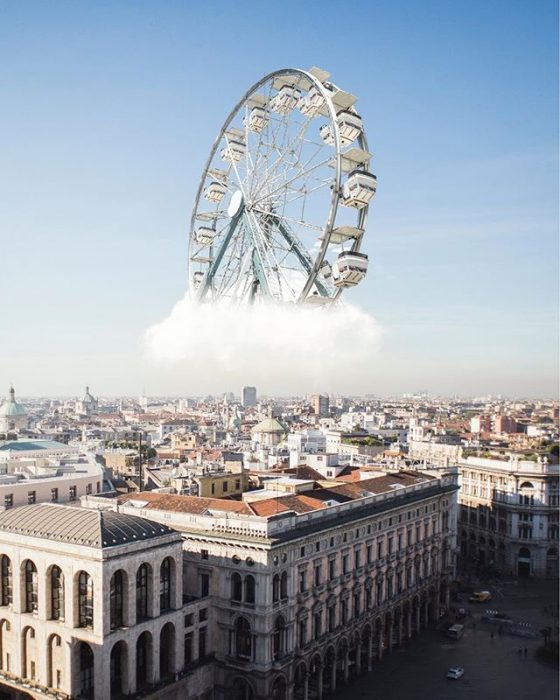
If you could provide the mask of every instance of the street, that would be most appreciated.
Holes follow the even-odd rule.
[[[497,634],[497,629],[479,621],[487,607],[506,612],[516,619],[525,620],[532,623],[537,631],[542,627],[557,624],[557,620],[543,610],[544,606],[556,604],[555,584],[526,582],[518,584],[502,585],[492,589],[494,595],[491,604],[479,606],[469,606],[474,616],[467,621],[464,637],[457,641],[447,640],[444,631],[426,630],[404,646],[374,665],[372,673],[357,680],[354,684],[336,696],[344,700],[368,699],[373,700],[489,700],[502,698],[509,700],[558,700],[558,669],[537,659],[535,652],[543,639],[525,639]],[[466,670],[462,679],[449,681],[446,676],[447,669],[458,665]],[[517,653],[527,647],[527,656]]]

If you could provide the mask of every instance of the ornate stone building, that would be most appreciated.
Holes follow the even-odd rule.
[[[459,460],[461,478],[459,540],[461,565],[468,570],[492,569],[513,576],[558,577],[559,503],[559,465],[550,463],[542,456],[529,461],[512,455],[506,459],[471,457]]]
[[[299,492],[248,503],[152,493],[122,496],[114,506],[119,512],[135,513],[167,524],[183,533],[184,589],[199,595],[210,594],[214,619],[210,643],[214,654],[215,696],[216,700],[322,699],[357,675],[375,669],[375,664],[427,625],[437,621],[449,603],[449,587],[454,574],[457,474],[451,470],[440,473],[397,472],[351,483],[323,482]],[[104,499],[91,498],[92,507]]]
[[[183,602],[182,537],[167,526],[134,516],[61,505],[42,504],[15,508],[0,514],[0,686],[4,695],[10,697],[61,698],[76,697],[98,700],[141,694],[153,697],[191,698],[211,697],[212,671],[210,664],[199,663],[194,670],[192,649],[184,647],[194,629],[199,636],[208,628],[210,613],[206,601]],[[200,662],[204,661],[208,651],[199,648]]]

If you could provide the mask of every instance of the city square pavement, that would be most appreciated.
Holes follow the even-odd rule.
[[[480,605],[469,605],[473,617],[468,618],[464,636],[458,641],[447,640],[445,631],[427,630],[376,664],[372,672],[356,681],[336,696],[344,700],[497,700],[557,700],[559,696],[558,669],[538,659],[535,654],[537,647],[542,644],[542,639],[526,639],[497,634],[497,628],[479,621],[487,607],[508,614],[513,618],[531,623],[537,632],[543,627],[558,625],[556,585],[550,582],[538,583],[511,583],[484,586],[494,594],[491,603]],[[447,669],[458,665],[466,670],[462,679],[452,681],[446,678]],[[527,657],[523,652],[526,647]]]

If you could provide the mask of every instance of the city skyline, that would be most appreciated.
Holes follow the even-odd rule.
[[[0,33],[5,105],[0,132],[3,270],[0,285],[5,331],[0,354],[0,382],[15,385],[19,395],[72,395],[88,382],[100,394],[192,395],[237,389],[240,375],[269,394],[324,391],[400,394],[419,384],[432,394],[550,396],[557,391],[557,30],[557,8],[551,1],[537,5],[407,3],[408,13],[384,3],[356,5],[371,42],[356,44],[353,26],[343,27],[289,4],[263,12],[250,2],[240,8],[219,2],[221,21],[216,24],[212,5],[194,8],[171,2],[157,7],[77,7],[62,2],[56,14],[31,2],[1,9]],[[288,335],[281,348],[295,347],[276,373],[269,360],[278,340],[262,335],[254,377],[245,373],[246,343],[217,333],[217,343],[229,341],[238,354],[226,360],[205,357],[206,363],[145,357],[146,330],[164,323],[186,290],[187,226],[202,166],[220,125],[241,94],[267,71],[290,65],[306,68],[314,64],[330,70],[355,94],[367,129],[380,189],[371,210],[364,248],[371,261],[370,277],[344,297],[355,316],[342,318],[328,354]],[[286,41],[270,42],[266,31],[271,25]],[[336,29],[338,51],[324,38]],[[327,343],[330,331],[320,324],[321,340]],[[217,52],[207,51],[208,40],[221,47]],[[290,373],[288,362],[296,359],[300,368]]]

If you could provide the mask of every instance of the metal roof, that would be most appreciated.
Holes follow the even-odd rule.
[[[166,526],[137,516],[110,511],[101,511],[92,509],[52,504],[35,504],[11,509],[0,514],[0,532],[9,532],[17,534],[101,549],[165,536],[177,532]]]
[[[61,448],[68,449],[68,445],[52,440],[27,440],[23,441],[17,440],[13,440],[4,443],[0,445],[0,451],[34,451],[42,449],[47,449],[52,450]]]

